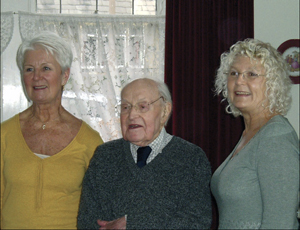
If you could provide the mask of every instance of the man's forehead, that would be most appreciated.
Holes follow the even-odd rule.
[[[138,86],[143,88],[147,88],[154,89],[156,88],[156,85],[154,81],[150,79],[138,79],[136,80],[135,80],[127,85],[127,87],[134,87]]]
[[[144,79],[142,80],[137,80],[133,82],[128,84],[122,91],[122,96],[121,94],[122,99],[123,97],[129,95],[143,97],[148,98],[150,94],[151,95],[158,94],[158,90],[156,85],[153,81]]]
[[[135,102],[148,101],[152,100],[157,97],[159,96],[155,91],[145,90],[138,90],[132,91],[128,90],[130,91],[125,92],[121,95],[121,99],[122,101]]]

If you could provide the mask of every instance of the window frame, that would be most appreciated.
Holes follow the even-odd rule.
[[[115,1],[117,0],[109,0],[109,6],[108,15],[115,15]],[[132,2],[131,10],[131,14],[123,14],[126,15],[140,15],[138,16],[144,15],[148,15],[146,14],[136,14],[135,11],[135,1],[138,1],[136,0],[131,0]],[[99,14],[99,0],[95,0],[95,9],[94,14]],[[166,0],[152,0],[155,1],[155,15],[158,15],[158,2],[161,2]],[[67,13],[62,13],[63,10],[62,7],[63,4],[62,3],[63,0],[59,0],[59,14],[65,14]],[[35,0],[35,12],[38,13],[44,13],[42,12],[38,12],[38,0]],[[152,14],[151,14],[149,15],[154,15]],[[53,14],[55,14],[54,12]],[[117,15],[119,15],[118,13]]]

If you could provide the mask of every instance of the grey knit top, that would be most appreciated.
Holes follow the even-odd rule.
[[[98,219],[109,221],[127,215],[127,229],[209,229],[212,221],[211,206],[211,199],[209,185],[211,173],[210,165],[205,154],[201,148],[178,137],[173,137],[161,153],[156,156],[151,162],[142,168],[139,168],[135,163],[131,154],[129,142],[121,139],[105,143],[97,148],[84,178],[83,183],[83,187],[78,217],[78,229],[100,229],[96,221]]]
[[[273,117],[250,141],[237,155],[230,159],[235,150],[234,150],[215,172],[212,178],[211,187],[213,194],[217,202],[219,214],[219,229],[298,229],[298,224],[296,214],[298,207],[299,175],[299,140],[295,131],[286,118],[279,115]]]

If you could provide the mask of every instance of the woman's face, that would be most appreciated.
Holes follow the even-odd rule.
[[[52,55],[48,53],[43,49],[32,50],[26,51],[24,60],[23,77],[25,88],[28,96],[34,103],[41,104],[53,103],[58,102],[60,103],[61,99],[62,90],[62,86],[65,85],[69,77],[69,69],[63,73],[62,72],[60,65]]]
[[[249,57],[243,56],[239,56],[233,63],[230,69],[228,76],[227,84],[228,92],[228,98],[234,106],[238,109],[244,114],[249,113],[249,114],[261,112],[264,108],[262,105],[266,106],[267,101],[265,96],[266,86],[266,80],[265,76],[260,76],[265,74],[265,70],[263,66],[259,61],[255,60],[251,61]]]

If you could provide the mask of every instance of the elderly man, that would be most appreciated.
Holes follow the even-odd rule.
[[[172,102],[169,90],[164,83],[145,78],[136,80],[126,85],[121,92],[121,103],[119,107],[121,119],[121,126],[123,138],[105,143],[97,148],[85,175],[78,217],[78,229],[186,229],[209,229],[211,224],[211,199],[209,185],[211,174],[210,165],[205,154],[201,148],[178,137],[168,134],[164,127],[171,113],[172,107]]]

